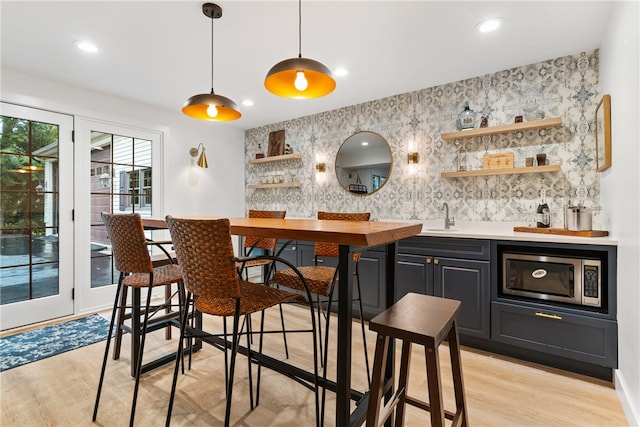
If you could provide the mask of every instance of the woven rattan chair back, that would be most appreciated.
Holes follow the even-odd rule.
[[[178,261],[182,269],[184,284],[188,291],[195,295],[211,299],[222,298],[240,298],[239,278],[237,273],[230,231],[230,223],[228,219],[189,219],[167,216],[166,219]]]
[[[370,212],[354,213],[330,212],[318,211],[317,216],[319,220],[334,220],[357,221],[369,221],[370,217]],[[339,245],[330,243],[323,243],[317,242],[314,251],[315,256],[338,257],[339,255]]]
[[[118,271],[129,273],[149,273],[153,271],[153,265],[146,242],[142,220],[139,214],[135,213],[129,214],[118,214],[100,213],[106,228],[108,236],[112,246],[112,250],[115,266]]]
[[[245,249],[249,249],[253,247],[261,249],[265,249],[275,253],[277,242],[277,238],[262,238],[254,236],[248,236],[245,238],[244,245]],[[256,210],[249,210],[248,217],[251,218],[283,219],[286,217],[286,211],[278,211]]]

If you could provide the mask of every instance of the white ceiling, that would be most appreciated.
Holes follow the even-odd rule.
[[[337,89],[328,96],[313,100],[294,100],[280,98],[264,90],[263,80],[271,65],[298,54],[298,1],[228,1],[217,2],[223,9],[223,17],[214,22],[214,87],[216,93],[233,99],[240,107],[242,118],[228,124],[246,129],[481,75],[599,47],[612,3],[607,1],[509,1],[490,2],[478,1],[302,1],[302,55],[319,61],[332,69],[343,66],[349,69],[349,76],[337,78]],[[210,20],[202,14],[200,1],[2,1],[0,5],[1,23],[1,66],[5,68],[138,101],[167,110],[179,111],[186,99],[195,94],[209,92],[211,51]],[[494,16],[505,18],[503,25],[496,33],[480,34],[473,29],[481,19]],[[74,48],[73,40],[90,40],[99,46],[100,52],[91,56]],[[252,99],[256,105],[248,108],[239,104],[245,99]]]

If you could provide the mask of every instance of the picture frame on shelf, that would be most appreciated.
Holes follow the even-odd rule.
[[[267,153],[267,157],[280,156],[284,154],[285,144],[285,130],[274,131],[269,133],[268,151]]]
[[[611,98],[609,94],[604,94],[597,106],[595,112],[595,130],[596,160],[596,171],[601,172],[611,167],[612,161],[611,120]]]

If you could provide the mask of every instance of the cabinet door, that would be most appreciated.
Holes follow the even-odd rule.
[[[402,253],[397,255],[396,272],[396,282],[395,299],[398,300],[408,293],[411,292],[428,295],[433,295],[434,291],[433,284],[433,270],[432,257],[421,255],[406,254]]]
[[[298,266],[310,265],[314,265],[314,247],[315,247],[313,243],[305,242],[298,242],[297,246],[298,256]]]
[[[457,300],[462,303],[457,319],[458,328],[460,333],[489,339],[490,335],[489,262],[485,261],[467,260],[444,258],[434,258],[434,292],[436,296]]]
[[[306,242],[292,241],[286,246],[287,241],[279,240],[276,251],[277,253],[285,246],[279,256],[290,262],[296,266],[309,265],[313,265],[314,247],[313,243]]]
[[[286,245],[288,241],[279,240],[277,245],[276,252],[281,257],[290,262],[296,266],[298,266],[298,246],[297,242],[293,241]],[[282,268],[280,265],[278,268]],[[285,246],[283,250],[283,246]]]
[[[358,267],[360,281],[362,305],[363,305],[363,319],[368,320],[384,310],[386,306],[385,289],[386,291],[386,256],[384,252],[374,251],[364,251],[361,256]],[[353,302],[354,318],[359,314],[359,308],[357,302]],[[354,277],[353,287],[354,297],[357,297],[357,288]]]

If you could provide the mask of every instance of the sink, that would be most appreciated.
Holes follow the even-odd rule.
[[[439,228],[425,228],[421,231],[426,232],[455,232],[459,231],[459,229],[449,228],[451,229]]]

